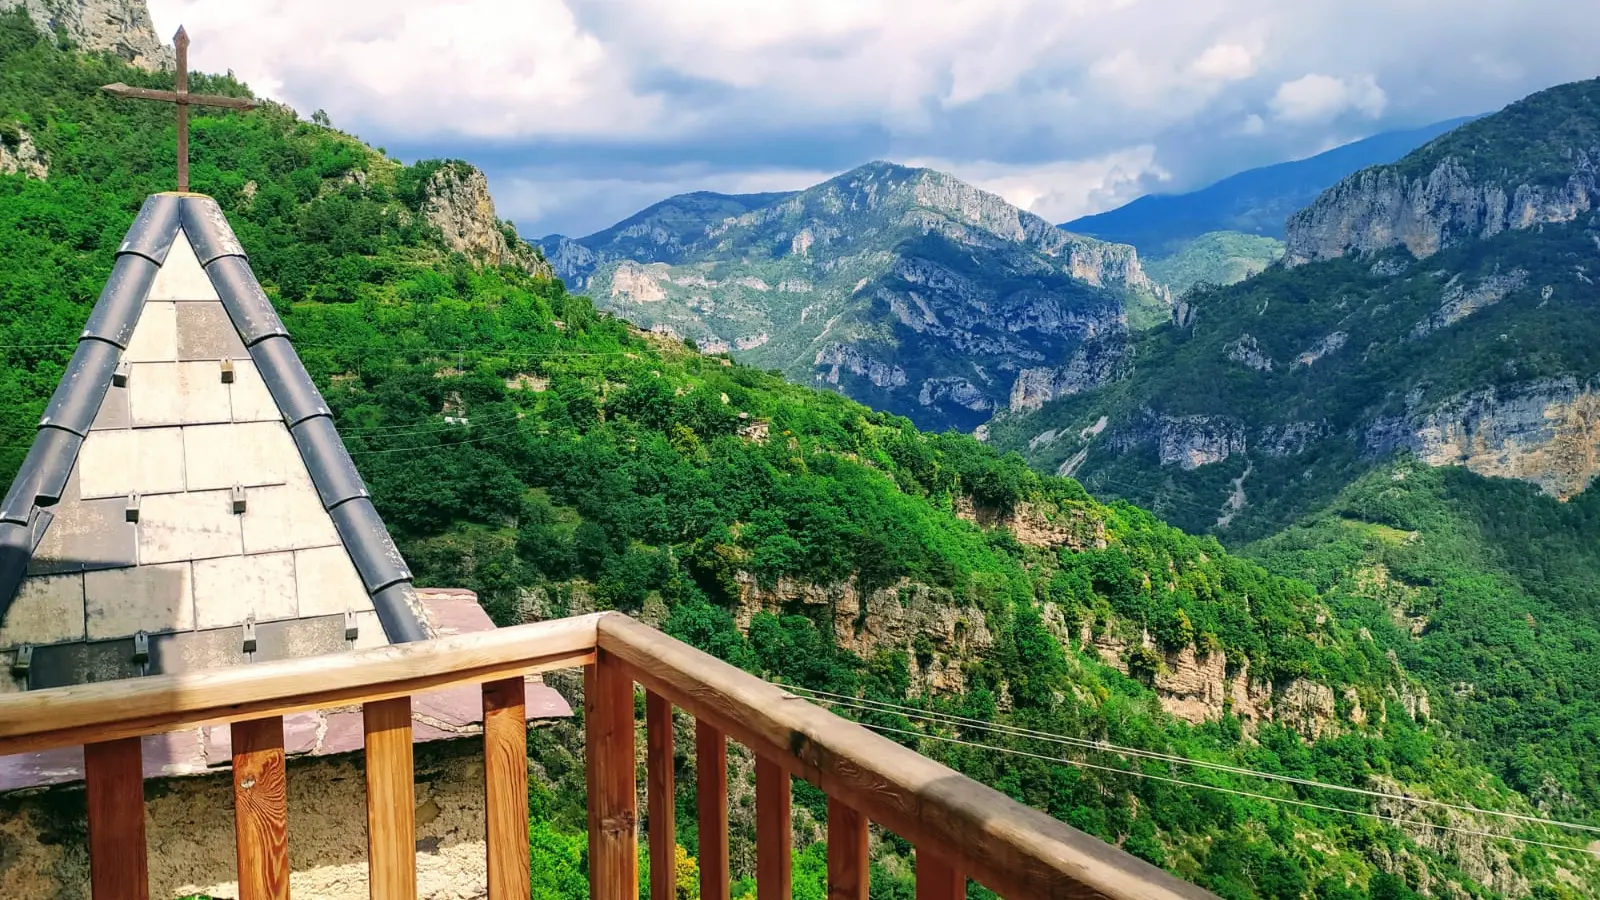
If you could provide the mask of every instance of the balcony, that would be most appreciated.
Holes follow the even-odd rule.
[[[524,675],[556,669],[583,667],[590,895],[597,900],[635,900],[646,877],[653,900],[675,898],[672,709],[679,708],[695,718],[701,897],[729,897],[727,749],[730,739],[748,747],[756,762],[756,872],[759,900],[782,900],[790,895],[791,778],[802,778],[826,792],[829,898],[867,898],[869,822],[896,833],[915,846],[917,897],[930,900],[964,897],[969,878],[1006,898],[1091,898],[1174,900],[1212,895],[845,719],[618,613],[603,613],[357,652],[44,690],[0,697],[0,755],[84,745],[91,886],[96,900],[146,900],[149,895],[140,737],[204,723],[231,723],[236,847],[240,900],[279,900],[290,897],[283,715],[359,703],[363,712],[369,884],[374,900],[413,900],[417,896],[413,777],[411,695],[442,687],[482,685],[488,888],[490,900],[528,898],[530,891]],[[636,744],[643,725],[645,808],[641,823]],[[643,830],[654,864],[641,876],[637,843]],[[636,719],[636,690],[645,690],[644,722]]]

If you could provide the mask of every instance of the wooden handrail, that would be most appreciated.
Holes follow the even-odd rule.
[[[598,621],[612,613],[588,615],[361,651],[187,673],[70,686],[0,696],[0,755],[142,736],[209,722],[229,722],[297,711],[389,699],[461,684],[474,684],[552,669],[586,665],[593,661]]]
[[[598,622],[598,650],[627,664],[634,679],[696,717],[846,803],[852,810],[911,841],[923,852],[937,852],[971,878],[1003,896],[1018,898],[1108,898],[1124,900],[1215,900],[1214,895],[964,776],[947,767],[623,615],[607,615]]]

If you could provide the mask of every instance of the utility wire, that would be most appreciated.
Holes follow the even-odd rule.
[[[1429,822],[1423,822],[1359,810],[1353,810],[1301,800],[1274,796],[1201,783],[1136,770],[1124,769],[1026,751],[1003,746],[884,726],[862,723],[864,727],[880,732],[891,733],[1032,758],[1044,761],[1164,782],[1190,788],[1212,791],[1275,803],[1282,803],[1323,811],[1341,813],[1403,825],[1420,826],[1463,834],[1588,855],[1593,853],[1581,847]]]
[[[1302,786],[1481,815],[1494,816],[1545,826],[1600,833],[1600,827],[1520,814],[1501,810],[1490,810],[1433,799],[1390,794],[1363,788],[1322,782],[1283,774],[1263,772],[1230,765],[1113,744],[1105,741],[1073,737],[942,713],[921,710],[905,706],[808,688],[785,685],[786,689],[816,694],[819,702],[843,706],[865,711],[900,714],[907,718],[957,726],[1017,737],[1023,737],[1130,757],[1138,757],[1240,775],[1295,784]]]

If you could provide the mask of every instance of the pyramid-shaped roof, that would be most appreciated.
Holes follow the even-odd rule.
[[[0,657],[13,677],[0,677],[0,693],[346,650],[429,638],[407,566],[387,533],[316,389],[218,205],[203,195],[166,193],[149,197],[118,251],[114,268],[0,510]]]

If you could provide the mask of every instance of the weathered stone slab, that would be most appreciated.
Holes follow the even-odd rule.
[[[231,414],[228,386],[222,382],[220,362],[145,363],[132,365],[127,387],[132,421],[136,427],[222,423],[230,422]]]
[[[229,387],[231,399],[232,421],[236,423],[282,421],[283,417],[258,369],[252,361],[235,361],[235,381]]]
[[[131,636],[140,630],[152,633],[188,630],[194,628],[194,610],[191,563],[181,563],[87,572],[84,581],[87,614],[87,636],[91,640]]]
[[[180,231],[172,246],[151,287],[147,301],[221,301],[185,234]]]
[[[81,574],[28,577],[24,579],[0,627],[0,647],[11,647],[23,643],[43,644],[84,639],[84,599],[83,578]]]
[[[298,550],[339,545],[339,537],[331,519],[324,509],[314,488],[303,480],[280,485],[248,489],[246,493],[247,507],[242,517],[244,549],[247,554],[286,550]],[[345,551],[336,547],[342,556]]]
[[[53,574],[133,566],[137,561],[137,538],[134,524],[125,521],[126,500],[121,498],[95,500],[65,499],[50,509],[52,519],[28,564],[28,574]]]
[[[122,359],[129,362],[170,362],[177,360],[176,309],[173,303],[147,302],[144,306]]]
[[[239,556],[197,561],[194,568],[194,586],[197,628],[213,628],[241,624],[253,613],[257,622],[296,617],[297,609],[293,554],[286,552],[248,556]]]
[[[356,614],[356,623],[358,630],[358,635],[353,647],[354,650],[363,650],[379,647],[388,646],[389,642],[383,629],[381,621],[375,611],[363,611]]]
[[[126,387],[111,386],[106,392],[91,426],[91,431],[130,428],[132,423]]]
[[[176,303],[177,358],[182,361],[233,359],[248,359],[249,355],[222,304],[218,302]]]
[[[184,429],[185,463],[188,489],[192,491],[229,488],[236,484],[246,486],[276,485],[308,479],[298,451],[287,429],[279,422],[257,422],[193,427]]]
[[[91,431],[79,453],[77,471],[80,493],[85,498],[126,498],[131,491],[146,494],[172,493],[184,490],[184,445],[182,428],[170,427],[129,430]]]
[[[232,512],[230,491],[209,491],[196,493],[157,495],[143,498],[138,526],[140,564],[145,565],[237,555],[242,552],[240,516]]]
[[[373,605],[361,579],[343,546],[332,546],[316,549],[298,551],[294,554],[299,610],[300,616],[341,615],[350,610],[360,611],[373,610]]]

